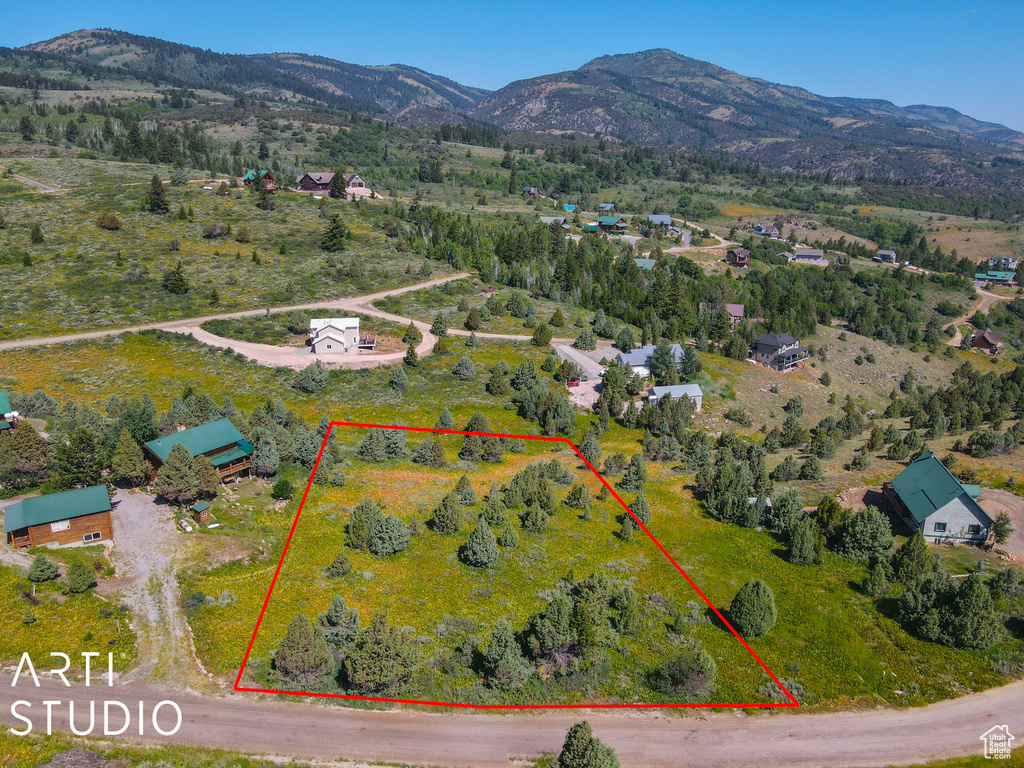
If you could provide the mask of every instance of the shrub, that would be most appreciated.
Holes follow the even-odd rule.
[[[81,560],[76,560],[69,566],[66,576],[66,588],[68,593],[75,594],[79,594],[89,591],[95,584],[95,570]]]
[[[521,521],[523,529],[532,533],[542,533],[547,529],[549,521],[549,515],[539,505],[528,505],[521,516]]]
[[[28,580],[37,583],[41,583],[55,579],[59,574],[59,566],[44,555],[38,554],[34,559],[28,571],[27,576]]]
[[[370,538],[369,549],[372,554],[382,557],[398,553],[405,550],[410,542],[411,534],[407,525],[400,519],[394,515],[388,514],[383,517],[374,530]]]
[[[494,565],[500,556],[497,541],[486,520],[481,516],[478,520],[476,527],[469,537],[460,554],[461,559],[468,565],[479,568],[488,568]]]
[[[564,743],[557,762],[558,768],[620,768],[620,762],[614,750],[593,736],[592,729],[588,721],[583,721],[571,727],[567,733]]]
[[[596,339],[593,331],[588,328],[583,328],[579,333],[573,344],[574,348],[586,351],[591,351],[596,349]]]
[[[364,694],[374,694],[388,691],[398,686],[408,678],[415,665],[415,650],[412,640],[404,630],[388,625],[386,615],[382,613],[374,616],[367,627],[359,632],[356,642],[345,658],[344,667],[346,679],[350,687]]]
[[[732,406],[723,414],[726,419],[742,426],[750,426],[752,422],[749,416],[743,408],[739,406]]]
[[[323,390],[327,385],[329,378],[327,370],[318,359],[311,364],[307,366],[298,373],[294,383],[294,387],[303,392],[310,394],[314,394]]]
[[[689,696],[700,696],[712,690],[715,677],[717,673],[717,666],[708,652],[699,646],[685,649],[665,663],[653,676],[652,682],[656,689],[669,694]]]
[[[773,594],[769,587],[760,579],[754,579],[745,583],[734,598],[730,606],[729,613],[730,621],[739,634],[746,638],[757,638],[765,635],[773,628],[777,620],[777,611]]]
[[[433,529],[438,533],[446,535],[455,534],[461,525],[463,513],[462,506],[457,495],[453,492],[448,492],[433,511]]]
[[[325,569],[325,574],[331,578],[341,578],[347,575],[351,570],[351,563],[348,555],[343,550],[337,556]]]
[[[229,227],[225,224],[214,222],[205,224],[202,230],[202,237],[206,239],[216,239],[221,237],[228,233]]]
[[[294,489],[292,483],[287,478],[280,478],[274,485],[271,491],[272,498],[279,500],[288,500],[293,497]]]
[[[452,371],[452,375],[461,380],[469,381],[475,379],[477,375],[475,367],[472,361],[468,356],[463,356],[456,364]]]
[[[97,225],[102,228],[109,231],[119,231],[122,225],[120,221],[114,213],[110,212],[106,212],[99,217],[97,221]]]

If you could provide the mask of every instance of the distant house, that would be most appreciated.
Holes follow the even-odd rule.
[[[566,217],[541,216],[540,221],[541,223],[549,226],[555,224],[566,230],[571,228],[567,221]]]
[[[598,205],[598,209],[605,212],[610,212],[615,210],[615,203],[601,203]]]
[[[741,267],[745,267],[749,265],[750,261],[750,251],[745,248],[735,248],[727,251],[726,261],[730,266]]]
[[[653,226],[661,226],[668,227],[672,225],[672,220],[671,215],[665,214],[649,214],[647,217],[648,222]]]
[[[992,534],[992,520],[977,502],[974,494],[955,477],[931,451],[926,451],[889,482],[883,485],[883,495],[912,530],[920,530],[926,541],[933,543],[944,543],[948,542],[981,544],[987,542]]]
[[[364,180],[356,173],[353,172],[344,174],[346,189],[357,188],[364,189],[366,185]]]
[[[335,175],[335,172],[307,172],[297,178],[297,185],[300,190],[305,191],[310,191],[329,192],[332,181]]]
[[[787,254],[787,257],[791,263],[797,263],[811,265],[828,267],[829,261],[824,258],[824,252],[822,249],[802,248],[795,248],[793,254]]]
[[[526,197],[532,199],[536,199],[541,197],[541,193],[539,188],[535,187],[522,187],[522,194]]]
[[[5,390],[0,390],[0,436],[8,434],[15,428],[19,419],[19,412],[12,410],[8,394]]]
[[[663,386],[658,386],[650,388],[647,397],[647,404],[654,405],[669,396],[672,400],[679,400],[685,397],[689,398],[693,402],[695,412],[700,412],[702,408],[702,400],[703,394],[701,388],[696,384],[679,384],[681,385]]]
[[[730,319],[730,322],[735,325],[742,323],[745,317],[745,304],[727,303],[723,305]],[[713,308],[701,301],[698,306],[698,311],[702,313]]]
[[[986,273],[976,273],[974,277],[975,281],[986,284],[1012,286],[1017,286],[1017,281],[1015,272],[1003,271],[989,271]]]
[[[1002,256],[1004,257],[991,257],[986,261],[990,270],[1003,271],[1017,271],[1019,267],[1019,258],[1015,257]]]
[[[779,372],[786,372],[792,370],[802,361],[809,357],[809,351],[800,346],[800,341],[791,335],[783,333],[761,333],[757,339],[754,359],[759,363]]]
[[[635,374],[645,378],[650,376],[649,362],[656,348],[655,345],[646,345],[627,352],[620,352],[615,359],[619,364],[630,366]],[[671,358],[678,363],[688,353],[678,344],[671,344]]]
[[[4,527],[8,543],[15,547],[42,546],[60,547],[65,546],[82,546],[112,539],[113,535],[110,515],[111,505],[106,485],[97,485],[89,487],[29,498],[7,505],[4,511]]]
[[[778,238],[780,234],[779,229],[773,225],[767,224],[761,224],[754,226],[753,233],[756,235],[773,238]]]
[[[617,232],[624,231],[627,227],[625,220],[619,216],[602,216],[598,218],[597,223],[600,229],[606,231],[612,231]]]
[[[648,258],[634,258],[634,262],[638,268],[649,271],[654,269],[656,265],[656,260]]]
[[[276,191],[277,187],[273,174],[270,170],[258,170],[259,175],[263,180],[268,191]],[[249,169],[243,177],[243,184],[246,186],[252,186],[255,182],[257,170]]]
[[[361,349],[373,349],[376,345],[375,337],[360,336],[359,318],[331,318],[329,319],[310,319],[311,350],[313,354],[346,354]]]
[[[582,232],[587,233],[595,233],[600,231],[600,228],[597,222],[584,222],[581,226]]]
[[[991,331],[990,328],[975,335],[973,341],[973,347],[977,349],[982,349],[992,354],[1000,354],[1004,348],[1004,344],[1001,333]]]
[[[896,263],[897,255],[895,251],[891,250],[879,250],[873,260],[882,263]]]
[[[208,457],[223,481],[249,474],[254,445],[245,438],[227,417],[206,424],[174,433],[146,442],[143,446],[143,453],[153,466],[153,476],[166,461],[175,445],[181,443],[193,457],[204,455]]]

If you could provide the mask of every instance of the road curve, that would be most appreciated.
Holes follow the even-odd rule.
[[[943,325],[943,329],[953,326],[955,331],[954,336],[947,340],[947,344],[951,346],[958,347],[962,344],[963,336],[960,326],[970,321],[971,317],[978,312],[987,312],[996,301],[1003,300],[1009,300],[1011,299],[976,287],[976,291],[981,297],[977,304],[967,310],[960,316],[950,321]]]
[[[159,737],[147,724],[145,741],[312,759],[345,759],[405,764],[507,768],[510,761],[558,751],[568,726],[586,717],[598,736],[616,749],[624,766],[677,766],[689,768],[737,768],[754,766],[800,768],[906,765],[946,758],[982,754],[980,736],[995,725],[1007,725],[1012,733],[1024,733],[1024,681],[922,708],[901,710],[884,709],[803,715],[799,713],[751,716],[733,712],[680,718],[673,714],[584,712],[510,715],[434,714],[417,710],[365,711],[310,704],[302,701],[260,700],[243,695],[203,696],[138,681],[122,685],[65,688],[61,682],[42,677],[39,689],[23,678],[15,688],[0,679],[0,722],[24,726],[11,715],[11,705],[18,700],[32,702],[28,712],[37,730],[45,727],[44,699],[65,702],[54,709],[54,730],[67,732],[67,701],[75,699],[77,727],[83,728],[87,701],[95,701],[99,713],[104,699],[124,701],[134,713],[143,699],[149,711],[157,701],[172,700],[183,710],[182,728],[172,737]],[[161,713],[161,727],[169,727],[169,710]],[[128,733],[137,733],[136,722]]]

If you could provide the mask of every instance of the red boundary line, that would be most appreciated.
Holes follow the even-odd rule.
[[[352,422],[332,421],[325,436],[293,522],[234,684],[234,691],[352,700],[410,704],[472,709],[508,710],[549,709],[600,709],[753,708],[799,707],[800,704],[680,566],[645,525],[640,521],[625,502],[568,438],[492,433]],[[459,435],[491,436],[564,443],[572,449],[646,534],[664,556],[684,578],[787,697],[789,702],[733,704],[696,703],[682,704],[474,704],[324,693],[301,692],[241,686],[241,680],[287,553],[322,456],[335,426],[386,429]]]

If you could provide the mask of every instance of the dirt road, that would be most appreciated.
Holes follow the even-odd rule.
[[[557,753],[569,725],[586,717],[596,734],[616,749],[624,766],[685,766],[691,768],[783,767],[790,768],[905,765],[951,757],[981,755],[980,736],[995,725],[1007,725],[1012,733],[1024,733],[1024,682],[923,708],[815,714],[784,714],[749,717],[736,713],[686,717],[653,714],[559,713],[501,716],[427,713],[409,710],[375,712],[316,706],[296,701],[258,700],[239,695],[203,697],[164,686],[135,682],[125,685],[64,688],[62,683],[43,679],[38,689],[23,681],[15,688],[0,680],[0,721],[20,725],[10,714],[11,703],[20,699],[33,703],[28,712],[37,729],[45,726],[44,700],[88,701],[121,700],[136,712],[139,700],[147,701],[147,710],[160,700],[174,700],[183,712],[183,724],[176,736],[159,737],[147,726],[148,741],[318,759],[347,759],[406,764],[508,768],[510,760],[535,757],[544,751]],[[67,705],[54,708],[54,729],[67,731]],[[160,720],[165,730],[173,724],[166,710]]]
[[[978,312],[987,312],[996,301],[1001,300],[1009,300],[1008,297],[1003,296],[986,291],[982,289],[975,290],[982,297],[975,306],[967,310],[962,315],[947,323],[943,327],[944,329],[953,326],[955,330],[955,334],[946,343],[951,346],[959,347],[963,339],[963,335],[959,326],[968,322],[972,316]]]
[[[17,173],[12,172],[11,176],[16,179],[23,182],[36,187],[43,192],[53,192],[58,191],[59,188]],[[4,167],[0,167],[0,172],[5,172],[8,170]]]

